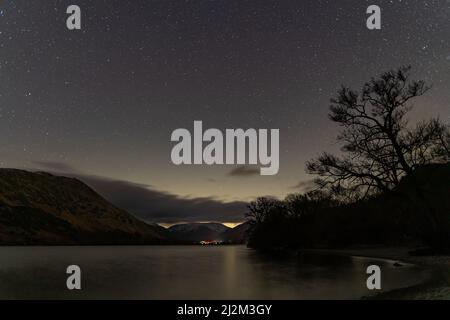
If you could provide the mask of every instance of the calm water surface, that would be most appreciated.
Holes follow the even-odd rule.
[[[99,299],[103,298],[134,299],[357,299],[371,294],[366,287],[366,269],[368,265],[377,264],[381,267],[383,272],[382,283],[383,290],[409,286],[424,279],[426,272],[414,266],[393,267],[393,262],[364,258],[321,255],[309,255],[299,258],[273,259],[241,246],[147,246],[99,247],[0,247],[0,298],[4,299],[17,298],[21,299],[38,298]],[[66,267],[72,264],[80,265],[82,272],[82,291],[70,291],[66,289]]]

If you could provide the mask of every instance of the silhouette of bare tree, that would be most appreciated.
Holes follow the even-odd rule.
[[[315,181],[321,188],[328,188],[336,194],[351,196],[353,201],[355,197],[363,197],[370,194],[391,190],[397,186],[403,176],[409,175],[418,167],[429,163],[448,161],[449,157],[448,128],[437,119],[420,122],[410,129],[405,115],[412,109],[411,100],[426,93],[430,89],[423,81],[409,80],[410,67],[402,67],[384,73],[378,78],[373,78],[364,85],[360,93],[344,86],[339,90],[336,97],[331,100],[331,104],[329,118],[343,128],[337,138],[342,144],[343,156],[338,156],[325,152],[316,159],[307,162],[307,171],[320,177]]]

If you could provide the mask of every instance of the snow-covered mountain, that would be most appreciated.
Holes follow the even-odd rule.
[[[168,228],[169,233],[172,239],[178,240],[189,241],[209,241],[220,240],[220,234],[230,229],[224,225],[219,223],[184,223],[180,224],[174,225]]]

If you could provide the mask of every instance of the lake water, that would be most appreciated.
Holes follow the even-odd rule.
[[[366,258],[320,255],[307,255],[301,258],[291,258],[277,259],[265,256],[243,246],[126,246],[104,247],[88,246],[90,247],[0,247],[0,298],[5,299],[56,298],[79,299],[251,299],[355,299],[373,294],[366,287],[366,267],[372,264],[378,264],[382,269],[382,286],[384,290],[413,285],[426,277],[426,272],[415,266],[394,267],[393,262]],[[72,264],[80,265],[82,272],[82,290],[69,291],[66,287],[66,267]]]

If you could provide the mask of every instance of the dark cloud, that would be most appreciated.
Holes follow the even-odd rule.
[[[84,182],[113,204],[133,214],[143,220],[149,222],[172,223],[183,221],[203,221],[236,222],[242,221],[246,210],[246,203],[238,201],[232,202],[223,202],[210,197],[194,198],[185,198],[166,192],[156,189],[152,186],[98,176],[77,173],[77,171],[69,166],[65,167],[70,170],[63,173],[58,170],[58,174],[77,178]],[[51,169],[63,169],[66,165],[53,162],[40,162],[40,167]]]
[[[258,168],[248,166],[242,165],[244,166],[240,166],[233,169],[228,173],[229,176],[244,177],[258,175],[260,174],[260,169]]]
[[[118,206],[127,210],[145,221],[172,223],[182,221],[214,221],[231,222],[242,221],[246,207],[246,203],[242,202],[222,202],[209,197],[199,198],[185,198],[155,189],[149,186],[125,181],[107,179],[107,178],[91,176],[80,176],[79,178],[85,182],[111,202]]]
[[[315,185],[315,183],[313,179],[310,180],[302,181],[301,181],[297,184],[293,186],[290,187],[290,189],[296,189],[302,192],[308,192],[314,189]]]

